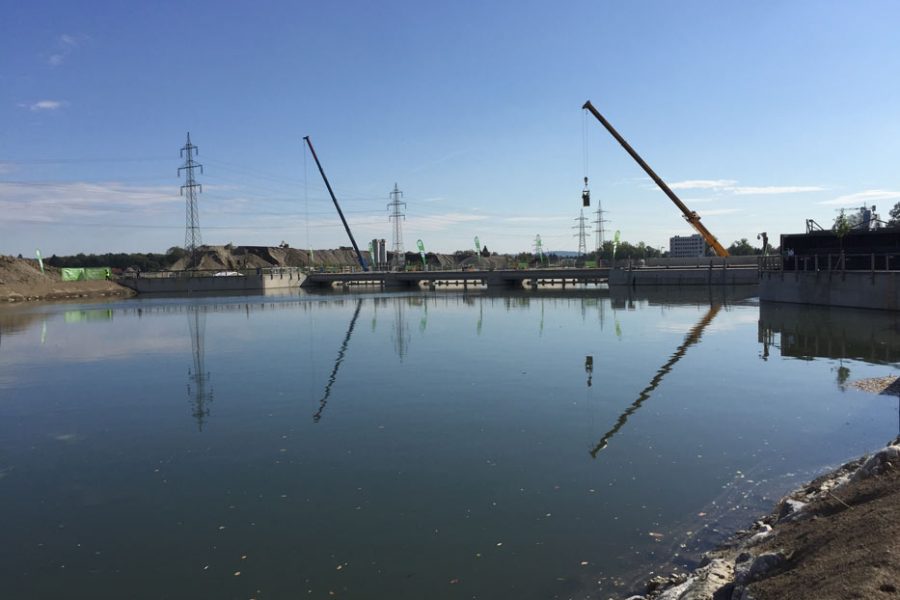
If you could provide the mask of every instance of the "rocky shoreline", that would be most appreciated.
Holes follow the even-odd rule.
[[[772,513],[754,523],[749,530],[738,532],[730,543],[705,554],[700,566],[691,573],[655,577],[648,582],[642,595],[632,595],[627,600],[737,600],[879,598],[900,598],[900,441],[899,437],[873,455],[852,461],[792,492],[779,501]]]

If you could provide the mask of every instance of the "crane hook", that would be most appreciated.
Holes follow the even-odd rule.
[[[586,175],[584,178],[584,189],[582,195],[583,207],[590,207],[590,191],[588,185],[588,178]]]

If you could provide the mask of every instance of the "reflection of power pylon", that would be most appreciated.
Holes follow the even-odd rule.
[[[395,299],[395,318],[393,338],[394,346],[396,352],[401,361],[404,359],[407,354],[410,340],[410,336],[405,318],[402,297]]]
[[[205,321],[206,317],[199,306],[190,306],[188,314],[188,322],[190,331],[193,357],[193,367],[189,371],[188,395],[192,405],[192,416],[196,419],[198,427],[201,432],[206,417],[210,415],[208,404],[212,402],[213,396],[209,373],[205,369]]]
[[[659,385],[664,377],[685,354],[688,348],[698,342],[701,338],[705,329],[721,309],[721,305],[716,304],[711,306],[708,311],[701,319],[688,333],[683,342],[664,365],[659,368],[647,387],[642,390],[636,400],[621,414],[613,428],[604,435],[590,453],[595,458],[600,451],[607,447],[609,441],[625,424],[630,416],[640,408],[643,403]]]
[[[331,394],[331,390],[337,378],[338,371],[343,361],[356,323],[359,315],[362,304],[362,299],[357,299],[357,305],[342,344],[340,348],[322,398],[320,400],[320,406],[317,412],[313,416],[314,422],[319,422],[325,407]]]

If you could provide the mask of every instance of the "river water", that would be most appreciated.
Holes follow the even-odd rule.
[[[762,304],[742,290],[620,292],[590,289],[498,295],[484,293],[348,294],[131,300],[104,304],[5,306],[0,316],[0,598],[608,598],[624,594],[636,578],[663,565],[689,568],[700,551],[771,507],[778,496],[828,467],[883,445],[898,432],[898,399],[859,391],[848,384],[858,379],[896,374],[900,358],[900,319],[887,313]]]

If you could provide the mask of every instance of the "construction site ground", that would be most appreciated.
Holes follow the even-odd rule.
[[[46,272],[42,273],[37,261],[6,256],[0,256],[0,302],[11,303],[22,301],[37,300],[62,301],[83,298],[124,297],[132,296],[135,292],[112,281],[62,281],[58,270],[51,267],[44,267]]]

